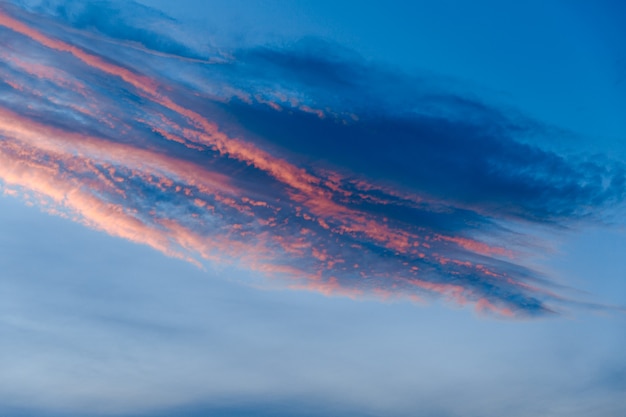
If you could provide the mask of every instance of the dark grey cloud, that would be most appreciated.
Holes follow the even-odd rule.
[[[425,298],[434,297],[475,305],[478,310],[516,318],[553,315],[569,304],[581,306],[554,292],[547,277],[527,265],[524,253],[534,251],[532,227],[572,227],[586,219],[601,219],[604,211],[624,202],[625,169],[620,163],[596,156],[558,154],[541,146],[541,136],[554,132],[529,118],[441,86],[425,77],[409,76],[366,61],[341,48],[311,39],[281,47],[260,47],[234,51],[228,60],[210,64],[181,58],[195,58],[155,26],[138,26],[134,14],[142,6],[106,3],[84,4],[71,2],[30,9],[8,8],[2,22],[5,44],[0,65],[5,82],[0,89],[0,155],[6,163],[2,174],[5,186],[17,194],[31,195],[51,211],[61,212],[85,224],[194,262],[236,263],[292,287],[357,297],[366,296]],[[147,12],[147,22],[171,21],[157,12]],[[147,54],[134,46],[136,42],[161,54]],[[118,43],[103,42],[103,37],[119,39]]]

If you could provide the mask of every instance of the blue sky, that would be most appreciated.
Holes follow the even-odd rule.
[[[622,6],[608,1],[591,6],[582,2],[528,2],[518,6],[493,2],[367,2],[189,1],[95,2],[30,0],[0,2],[0,245],[0,413],[18,416],[340,416],[622,416],[626,410],[626,366],[624,228],[626,106]]]

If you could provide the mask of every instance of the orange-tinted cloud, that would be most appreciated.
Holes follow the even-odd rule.
[[[206,263],[230,264],[293,288],[313,290],[328,295],[412,299],[439,298],[505,317],[551,313],[549,303],[564,300],[539,285],[543,277],[523,264],[523,257],[506,241],[506,227],[500,227],[512,214],[491,215],[493,208],[477,199],[448,198],[428,183],[410,187],[393,178],[377,179],[379,154],[386,152],[387,143],[377,142],[370,163],[359,172],[360,161],[342,165],[339,159],[318,160],[298,148],[302,129],[282,143],[274,137],[292,131],[269,125],[269,132],[255,128],[268,118],[316,128],[321,141],[327,133],[338,145],[375,131],[385,135],[404,134],[405,123],[369,126],[370,119],[336,103],[325,103],[263,85],[227,85],[228,76],[219,80],[224,97],[209,91],[196,91],[157,65],[144,65],[127,58],[150,51],[121,40],[88,49],[66,39],[82,36],[82,32],[47,23],[46,16],[38,17],[39,26],[29,23],[29,13],[0,8],[0,23],[11,43],[30,42],[23,53],[0,53],[0,62],[7,92],[0,99],[0,180],[7,194],[31,195],[45,210],[70,217],[86,225],[202,266]],[[181,59],[156,51],[149,59],[181,65],[180,70],[206,64],[206,59]],[[123,62],[110,48],[120,48],[127,60]],[[403,148],[389,153],[403,161]],[[85,39],[96,40],[99,34],[85,32]],[[245,111],[257,118],[247,124]]]

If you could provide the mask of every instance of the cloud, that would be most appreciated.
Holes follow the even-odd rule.
[[[623,201],[625,176],[621,164],[600,158],[566,156],[543,148],[528,138],[543,134],[538,123],[429,83],[364,61],[345,50],[312,39],[281,47],[256,47],[232,52],[229,58],[216,60],[156,30],[159,22],[172,23],[168,16],[149,11],[148,25],[138,26],[132,12],[138,5],[122,8],[112,3],[72,3],[32,7],[0,4],[0,33],[3,39],[0,60],[0,177],[6,193],[22,195],[47,210],[195,264],[235,264],[282,286],[352,297],[407,298],[420,301],[438,297],[461,305],[472,304],[477,311],[504,317],[548,316],[576,303],[555,292],[548,278],[529,266],[528,256],[536,247],[533,227],[568,226]]]

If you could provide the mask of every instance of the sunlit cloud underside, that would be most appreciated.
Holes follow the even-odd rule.
[[[529,266],[529,258],[543,245],[532,230],[567,226],[622,201],[625,181],[623,166],[599,158],[570,157],[539,147],[530,139],[553,131],[533,121],[436,86],[425,79],[409,78],[364,61],[339,48],[312,39],[284,46],[252,47],[226,52],[203,51],[165,34],[175,20],[133,4],[142,20],[133,21],[133,13],[119,14],[117,19],[96,18],[117,12],[111,5],[68,2],[64,5],[29,8],[0,2],[0,183],[5,194],[16,195],[51,212],[198,265],[234,265],[281,286],[355,298],[408,299],[420,302],[438,298],[502,317],[534,317],[561,313],[574,305],[548,277]]]

